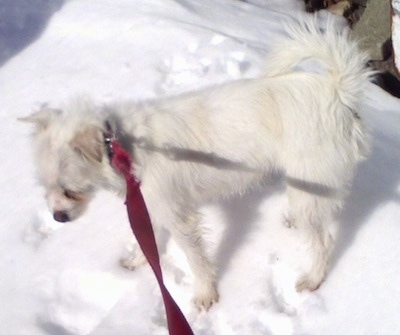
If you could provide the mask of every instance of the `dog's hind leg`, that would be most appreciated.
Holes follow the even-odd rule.
[[[311,195],[288,186],[288,193],[291,219],[295,229],[297,229],[300,237],[304,239],[309,249],[311,263],[310,268],[305,274],[301,276],[296,285],[297,291],[308,290],[314,290],[318,288],[326,276],[330,257],[334,243],[334,236],[330,228],[334,225],[331,210],[322,203],[327,200],[321,199],[317,196]]]
[[[340,201],[335,191],[325,186],[304,180],[301,180],[288,176],[287,185],[287,191],[289,202],[289,211],[290,219],[294,229],[298,230],[299,237],[305,240],[309,249],[311,263],[310,268],[305,274],[300,277],[296,285],[297,291],[308,290],[315,290],[320,286],[324,279],[328,270],[329,260],[334,244],[336,223],[335,225],[334,214],[340,206]]]

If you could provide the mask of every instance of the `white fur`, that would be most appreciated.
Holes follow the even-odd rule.
[[[368,137],[357,111],[364,87],[371,74],[364,66],[367,58],[350,39],[347,30],[338,33],[330,23],[321,33],[313,19],[302,19],[288,26],[289,38],[278,45],[268,57],[266,75],[258,79],[243,80],[201,91],[153,102],[116,104],[99,113],[98,108],[87,99],[77,98],[59,114],[46,108],[25,119],[39,125],[36,137],[39,172],[47,193],[49,204],[53,211],[66,211],[69,220],[80,215],[93,192],[100,187],[112,189],[124,194],[124,183],[110,166],[102,141],[105,119],[111,123],[117,135],[132,154],[136,177],[142,181],[142,189],[154,226],[165,226],[185,252],[196,279],[195,298],[197,306],[208,309],[218,298],[216,286],[216,269],[208,257],[201,237],[199,206],[205,202],[241,192],[268,179],[276,171],[282,171],[286,176],[290,212],[287,220],[309,241],[312,266],[297,282],[298,290],[318,288],[326,275],[329,257],[333,247],[335,218],[350,184],[358,161],[367,153]],[[137,259],[125,262],[125,266],[135,266],[142,261],[140,254]],[[73,191],[79,199],[65,198],[64,189]]]

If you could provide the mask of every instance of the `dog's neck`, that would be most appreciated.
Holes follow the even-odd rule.
[[[103,141],[105,149],[105,152],[111,162],[113,153],[111,144],[113,140],[117,140],[122,147],[126,151],[133,156],[133,144],[135,143],[135,139],[133,135],[126,131],[123,126],[123,115],[120,115],[117,108],[106,107],[103,111],[104,111],[103,126],[102,125],[103,133]]]
[[[114,151],[113,144],[116,140],[120,146],[127,152],[132,156],[132,146],[129,138],[125,134],[123,130],[119,127],[119,123],[114,114],[106,116],[103,121],[102,131],[103,133],[103,137],[104,155],[107,156],[109,165],[114,172],[117,172],[113,165],[114,155]],[[114,191],[121,195],[125,194],[126,191],[125,186],[125,181],[119,173],[106,173],[103,186],[106,189]]]
[[[103,132],[103,141],[105,148],[106,154],[111,162],[113,155],[112,141],[118,141],[121,146],[132,155],[132,145],[134,141],[131,137],[124,135],[125,134],[123,130],[118,128],[115,123],[107,119],[104,121]]]
[[[104,128],[103,137],[104,142],[105,150],[110,162],[112,161],[113,155],[114,154],[112,146],[112,142],[116,139],[116,135],[114,131],[111,126],[110,122],[107,119],[104,124]]]

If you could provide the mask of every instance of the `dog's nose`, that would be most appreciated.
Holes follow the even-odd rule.
[[[55,211],[53,215],[54,220],[64,223],[70,221],[69,215],[64,211]]]

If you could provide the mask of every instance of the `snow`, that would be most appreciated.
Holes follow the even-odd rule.
[[[99,102],[125,98],[138,100],[173,94],[243,77],[255,77],[263,71],[265,55],[274,41],[284,34],[282,22],[302,9],[302,2],[293,0],[248,1],[222,0],[70,0],[55,14],[40,37],[0,67],[0,130],[2,134],[0,182],[2,192],[0,236],[0,335],[83,335],[168,334],[160,292],[148,265],[131,272],[119,267],[118,260],[131,246],[131,234],[122,200],[109,193],[100,193],[91,205],[87,214],[76,222],[63,225],[54,222],[47,211],[42,188],[36,183],[29,136],[31,129],[15,120],[45,102],[57,106],[77,93],[87,92]],[[203,208],[207,238],[220,270],[220,301],[207,313],[198,313],[191,302],[192,277],[181,251],[170,241],[162,262],[167,285],[191,324],[196,335],[265,334],[277,335],[394,334],[400,333],[400,243],[400,167],[400,101],[371,84],[360,112],[372,128],[373,150],[369,159],[361,165],[353,188],[341,217],[338,240],[327,280],[317,292],[297,294],[294,289],[295,278],[306,262],[306,251],[294,232],[282,224],[286,206],[283,188],[279,181],[247,195]]]

